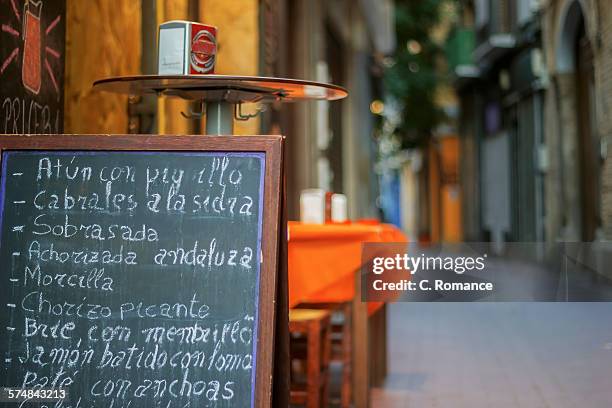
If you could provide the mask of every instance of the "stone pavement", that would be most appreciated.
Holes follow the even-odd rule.
[[[384,388],[374,389],[372,395],[373,408],[417,407],[456,408],[553,407],[612,408],[612,303],[397,303],[389,305],[389,373]]]

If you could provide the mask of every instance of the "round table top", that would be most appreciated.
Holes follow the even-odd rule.
[[[227,102],[231,103],[254,102],[271,102],[275,101],[286,102],[305,100],[338,100],[346,97],[348,93],[344,88],[330,84],[302,80],[266,77],[217,75],[139,75],[104,78],[94,82],[93,87],[97,90],[134,95],[154,94],[168,96],[173,96],[191,100],[203,100],[207,102]]]

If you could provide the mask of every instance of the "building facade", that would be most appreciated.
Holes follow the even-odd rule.
[[[550,209],[550,219],[547,226],[549,236],[564,240],[590,241],[612,239],[612,167],[608,156],[610,135],[612,131],[612,118],[609,107],[612,100],[612,57],[610,53],[610,41],[612,37],[612,11],[606,2],[581,0],[548,1],[542,8],[543,41],[546,45],[546,63],[550,78],[546,93],[546,114],[548,118],[546,130],[546,138],[550,157],[549,174],[546,185],[548,192],[547,205]]]
[[[461,18],[450,40],[449,49],[455,49],[450,62],[451,74],[460,97],[461,113],[459,123],[462,156],[461,181],[465,196],[463,216],[466,240],[519,241],[541,241],[545,239],[544,177],[541,159],[541,150],[544,144],[543,103],[545,73],[542,66],[541,28],[537,10],[530,0],[509,1],[503,2],[483,0],[474,2],[462,2]]]
[[[607,158],[612,117],[607,111],[612,95],[612,57],[607,49],[612,30],[612,11],[601,2],[576,0],[543,1],[527,0],[499,1],[479,0],[462,2],[462,19],[455,29],[453,49],[456,54],[450,64],[453,78],[461,100],[460,131],[462,152],[461,181],[465,196],[463,217],[466,239],[476,240],[544,242],[605,240],[611,238],[612,200],[612,173]]]

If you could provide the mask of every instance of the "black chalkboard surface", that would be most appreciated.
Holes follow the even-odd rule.
[[[31,136],[24,148],[2,149],[0,201],[0,259],[1,271],[0,300],[0,353],[3,360],[0,371],[0,386],[59,388],[69,391],[69,401],[61,406],[116,407],[259,406],[257,388],[269,388],[265,381],[257,383],[262,364],[270,371],[272,352],[268,323],[274,295],[262,300],[265,276],[263,250],[275,250],[277,245],[264,236],[265,229],[278,224],[266,209],[266,186],[272,180],[269,154],[264,151],[246,151],[226,138],[214,138],[215,150],[165,151],[135,150],[148,144],[126,136],[122,141],[136,142],[128,150],[86,149],[92,138],[64,136],[65,151],[44,143],[50,139],[37,136],[36,151],[26,148],[33,145]],[[190,138],[182,138],[182,150]]]

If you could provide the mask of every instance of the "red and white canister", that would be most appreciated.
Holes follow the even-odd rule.
[[[159,28],[158,47],[158,75],[213,74],[217,51],[217,27],[188,21],[174,20],[161,24]]]

